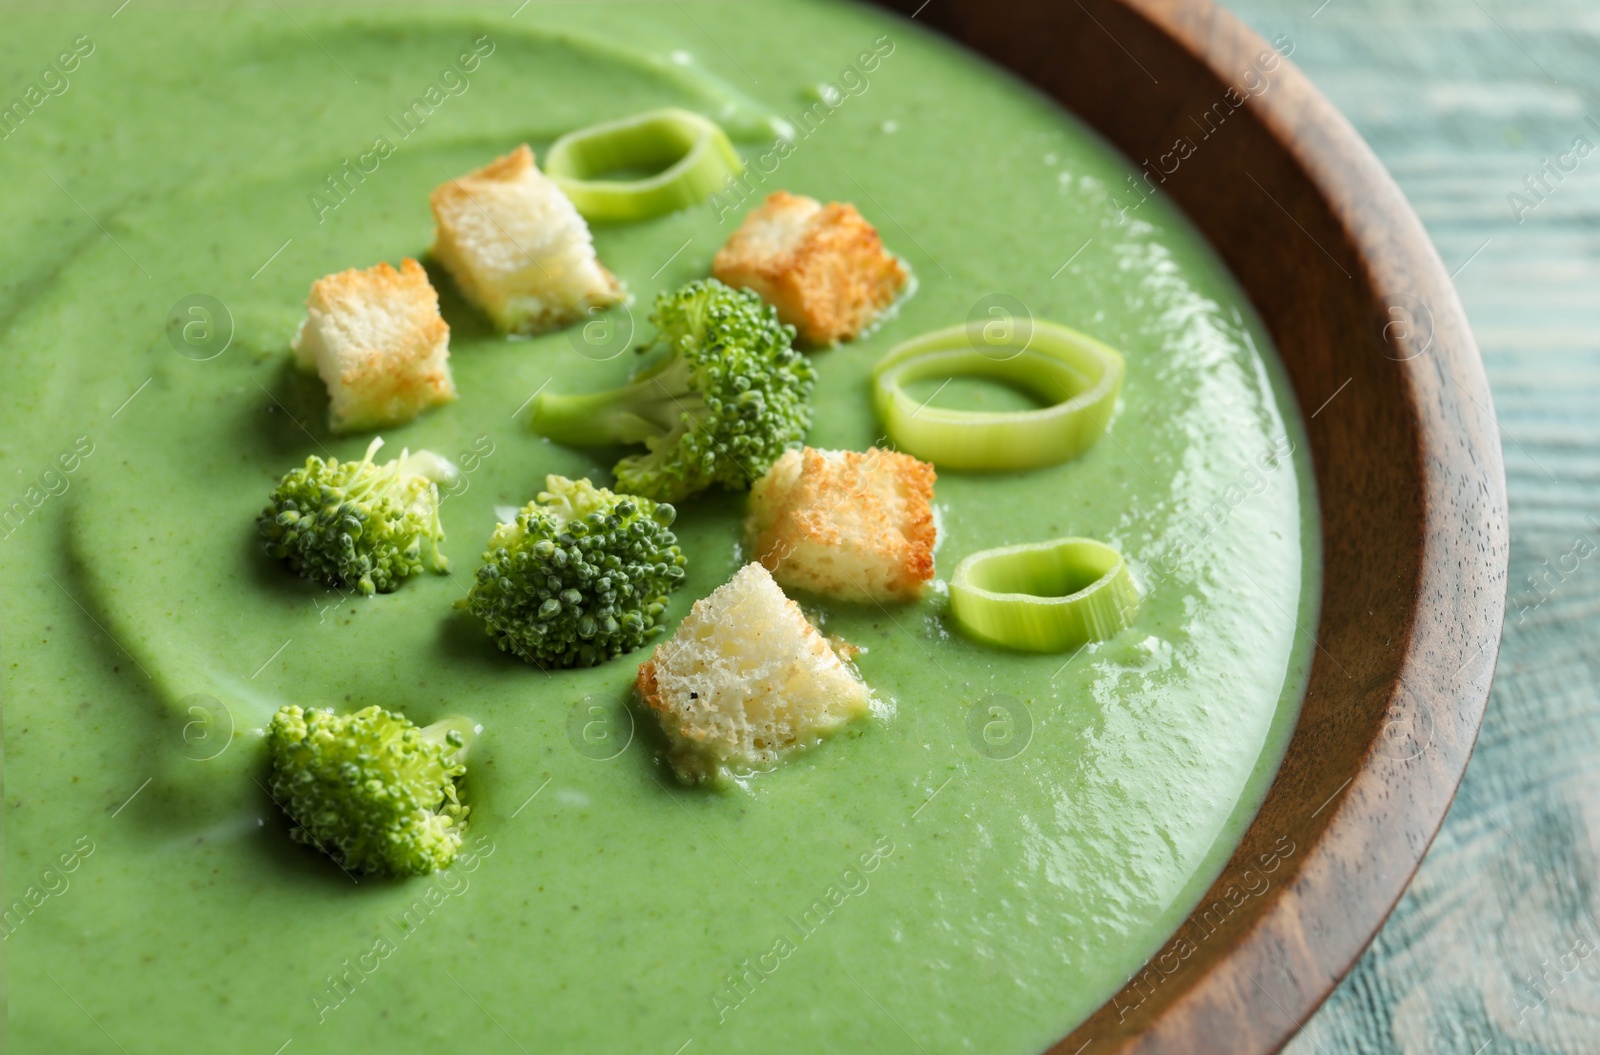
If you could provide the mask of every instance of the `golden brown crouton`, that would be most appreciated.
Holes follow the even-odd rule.
[[[810,747],[870,710],[871,692],[830,643],[816,630],[760,564],[751,563],[694,606],[673,636],[661,644],[639,670],[635,688],[642,701],[657,715],[671,744],[670,761],[685,782],[720,781],[769,765],[791,751]]]
[[[449,327],[439,313],[438,297],[420,263],[407,257],[398,271],[386,262],[365,270],[354,269],[323,277],[313,284],[307,302],[308,315],[291,345],[301,366],[315,369],[329,390],[329,426],[336,432],[375,428],[408,422],[424,409],[457,398],[448,362]]]
[[[832,203],[824,206],[812,198],[777,191],[749,215],[713,259],[713,275],[729,285],[748,287],[777,307],[781,320],[795,326],[801,338],[813,344],[823,345],[856,338],[894,299],[909,277],[904,265],[886,251],[876,231],[850,203]]]
[[[556,184],[538,170],[531,148],[525,145],[470,174],[448,181],[434,190],[430,199],[437,226],[432,255],[450,274],[465,297],[488,314],[503,332],[536,333],[563,326],[586,316],[589,309],[620,301],[623,291],[614,276],[598,262],[588,225]]]
[[[806,450],[786,452],[752,489],[744,536],[752,557],[769,569],[779,583],[847,600],[912,600],[919,596],[924,584],[933,577],[936,533],[931,505],[935,467],[904,454],[875,448],[866,452]]]

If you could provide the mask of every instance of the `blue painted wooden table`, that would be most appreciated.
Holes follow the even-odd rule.
[[[1600,1052],[1600,645],[1600,3],[1561,0],[1234,0],[1228,6],[1269,39],[1288,35],[1296,61],[1367,138],[1414,205],[1456,281],[1486,361],[1502,432],[1511,507],[1510,605],[1494,689],[1478,744],[1457,799],[1408,893],[1356,969],[1286,1050],[1296,1055],[1397,1052],[1413,1055],[1493,1055]]]

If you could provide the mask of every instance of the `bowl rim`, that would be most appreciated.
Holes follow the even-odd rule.
[[[1444,819],[1464,772],[1487,705],[1506,607],[1509,541],[1503,460],[1487,375],[1450,275],[1400,188],[1353,126],[1288,59],[1259,61],[1280,51],[1212,0],[1008,0],[1000,5],[973,0],[876,0],[975,49],[1085,119],[1127,157],[1140,157],[1152,144],[1117,119],[1126,100],[1097,100],[1087,111],[1018,67],[1047,61],[1066,65],[1096,46],[1125,68],[1130,95],[1143,90],[1176,126],[1183,92],[1233,92],[1229,102],[1276,145],[1259,186],[1264,227],[1289,221],[1317,246],[1303,245],[1308,268],[1342,272],[1368,315],[1367,346],[1380,351],[1415,449],[1393,452],[1415,493],[1396,508],[1417,507],[1414,535],[1395,544],[1411,560],[1408,579],[1394,583],[1402,626],[1384,662],[1393,672],[1355,689],[1372,701],[1373,715],[1351,718],[1371,735],[1355,745],[1360,764],[1337,786],[1287,778],[1288,762],[1311,735],[1303,708],[1284,761],[1251,828],[1271,814],[1280,829],[1291,815],[1306,841],[1250,907],[1205,971],[1154,975],[1158,958],[1173,954],[1187,924],[1249,866],[1250,830],[1188,921],[1112,999],[1049,1050],[1057,1055],[1175,1052],[1262,1053],[1279,1051],[1349,972],[1402,896]],[[1162,185],[1227,264],[1260,312],[1262,303],[1236,261],[1247,254],[1218,243],[1196,186],[1177,181]],[[1296,392],[1310,432],[1326,554],[1330,511],[1322,490],[1329,459],[1339,457],[1312,422],[1319,409],[1296,381]],[[1343,668],[1322,643],[1331,599],[1325,579],[1307,699]],[[1262,311],[1280,351],[1287,345]],[[1114,96],[1116,84],[1091,88]],[[1320,242],[1308,227],[1333,235]]]

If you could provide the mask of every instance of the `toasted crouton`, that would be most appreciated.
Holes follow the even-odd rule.
[[[464,297],[486,312],[501,331],[531,334],[562,327],[586,315],[591,307],[601,307],[620,300],[623,292],[616,278],[598,262],[588,225],[558,186],[537,169],[532,151],[524,145],[479,170],[441,185],[430,196],[437,228],[432,255],[450,273]]]
[[[449,366],[449,327],[440,315],[437,294],[417,260],[406,258],[398,271],[386,262],[365,270],[354,269],[323,277],[313,284],[306,303],[308,312],[292,344],[298,362],[306,369],[315,369],[327,387],[330,396],[329,425],[336,432],[354,431],[404,423],[431,406],[455,400],[456,393]]]
[[[871,693],[760,564],[750,563],[734,575],[730,581],[696,603],[673,637],[657,646],[652,658],[640,667],[635,687],[639,697],[656,713],[671,743],[670,759],[681,780],[721,782],[741,772],[770,765],[786,753],[812,745],[868,710]]]
[[[712,273],[728,285],[749,287],[778,308],[781,320],[795,326],[802,340],[823,346],[855,338],[892,302],[909,277],[904,265],[886,251],[876,231],[850,203],[832,203],[824,206],[812,198],[777,191],[750,214],[714,257]]]
[[[905,454],[875,448],[866,452],[805,449],[787,451],[752,488],[744,537],[751,556],[762,563],[782,585],[853,601],[899,601],[916,599],[933,575],[936,532],[931,505],[935,467]]]

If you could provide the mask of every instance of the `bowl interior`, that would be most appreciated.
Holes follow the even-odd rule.
[[[1211,3],[1168,0],[1078,0],[1072,3],[884,0],[1023,77],[1095,127],[1184,209],[1242,283],[1279,346],[1308,427],[1322,514],[1324,582],[1319,624],[1301,627],[1318,645],[1302,714],[1282,768],[1254,824],[1193,915],[1118,995],[1053,1050],[1069,1055],[1117,1051],[1267,1052],[1279,1049],[1351,967],[1405,888],[1448,808],[1482,719],[1504,610],[1508,545],[1503,467],[1485,374],[1453,287],[1418,220],[1362,139],[1289,62],[1293,40],[1265,41]]]

